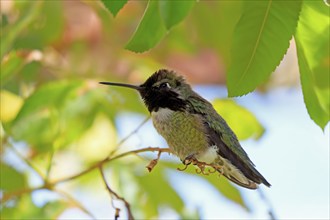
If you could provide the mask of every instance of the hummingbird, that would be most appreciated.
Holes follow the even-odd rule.
[[[250,189],[256,189],[261,184],[271,187],[270,183],[258,172],[255,166],[239,143],[237,137],[225,121],[216,111],[211,103],[192,90],[191,86],[187,83],[185,79],[174,71],[165,69],[161,69],[153,73],[142,85],[134,85],[121,83],[107,82],[100,82],[101,84],[125,87],[137,90],[141,96],[151,116],[153,124],[158,133],[165,139],[169,147],[174,154],[179,157],[184,164],[190,161],[195,160],[217,167],[217,171],[223,175],[229,180],[238,185]]]

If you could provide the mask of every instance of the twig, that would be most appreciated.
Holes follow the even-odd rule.
[[[144,148],[136,150],[129,151],[121,154],[119,154],[113,157],[107,158],[91,166],[85,170],[79,173],[72,176],[61,179],[54,182],[52,183],[55,184],[56,184],[68,181],[79,177],[99,167],[108,162],[124,157],[128,155],[141,153],[144,152],[152,152],[157,151],[166,152],[170,153],[171,152],[169,148],[160,148],[146,147],[148,148]]]
[[[21,189],[17,191],[8,193],[4,193],[0,201],[2,202],[0,203],[4,203],[12,198],[17,197],[15,196],[20,196],[24,194],[33,192],[38,190],[45,189],[46,189],[46,186],[44,185],[42,186],[31,188],[27,188]]]
[[[137,127],[119,142],[114,150],[109,153],[108,158],[109,158],[115,154],[119,149],[123,143],[127,141],[131,136],[138,132],[138,131],[150,118],[150,116],[149,116],[145,118]]]
[[[124,203],[127,210],[128,219],[130,220],[134,220],[134,218],[131,211],[130,206],[130,205],[123,197],[119,196],[116,192],[112,190],[106,180],[103,170],[102,166],[100,166],[99,169],[101,176],[110,195],[110,196],[112,200],[112,196],[114,196],[119,200],[120,200]],[[115,209],[115,219],[117,219],[119,218],[120,210],[119,208],[115,207],[113,203],[112,202],[112,205]]]
[[[58,189],[54,189],[54,191],[68,199],[74,206],[78,208],[83,212],[89,216],[93,219],[96,219],[94,215],[89,211],[77,200],[69,194],[66,192]]]
[[[271,220],[275,220],[277,219],[275,213],[274,209],[270,201],[266,196],[262,190],[261,188],[256,189],[258,190],[260,197],[267,205],[268,207],[268,213],[270,217]]]
[[[50,156],[48,165],[46,170],[45,181],[48,181],[49,179],[49,178],[51,171],[53,161],[54,153],[55,150],[53,148],[51,152],[50,151]]]
[[[23,161],[32,169],[44,180],[44,177],[41,171],[32,163],[31,162],[31,161],[23,156],[11,143],[7,143],[10,149]]]

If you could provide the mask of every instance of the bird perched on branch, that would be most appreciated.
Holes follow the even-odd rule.
[[[240,144],[236,136],[227,124],[225,120],[216,112],[211,103],[206,100],[192,90],[191,86],[185,81],[183,77],[170,70],[162,69],[153,74],[142,84],[138,86],[128,84],[108,82],[99,82],[102,84],[132,88],[138,91],[150,113],[154,126],[158,132],[167,142],[172,152],[180,158],[184,164],[188,164],[192,162],[196,164],[201,163],[210,165],[231,181],[243,187],[251,189],[256,189],[260,183],[270,187],[270,183],[259,173]]]

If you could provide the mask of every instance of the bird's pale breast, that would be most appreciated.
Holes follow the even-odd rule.
[[[186,112],[178,111],[173,111],[167,108],[161,108],[156,112],[151,113],[153,123],[155,127],[159,134],[163,136],[167,142],[169,146],[180,159],[184,159],[188,156],[192,154],[198,154],[205,151],[208,145],[202,121],[195,115]]]

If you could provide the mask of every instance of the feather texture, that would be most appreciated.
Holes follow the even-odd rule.
[[[193,114],[197,114],[201,119],[208,135],[208,140],[209,146],[218,146],[218,151],[217,151],[221,158],[227,160],[234,169],[230,168],[230,169],[235,171],[235,167],[239,172],[225,172],[224,174],[227,178],[240,185],[249,188],[257,188],[255,183],[259,184],[262,183],[269,187],[270,185],[268,181],[257,171],[254,165],[244,150],[241,146],[235,134],[230,128],[224,119],[216,112],[211,103],[206,100],[197,94],[198,93],[193,92],[193,95],[187,98],[189,105],[189,111]],[[242,174],[249,180],[248,183],[241,181],[239,177]],[[233,173],[238,173],[236,175]]]

